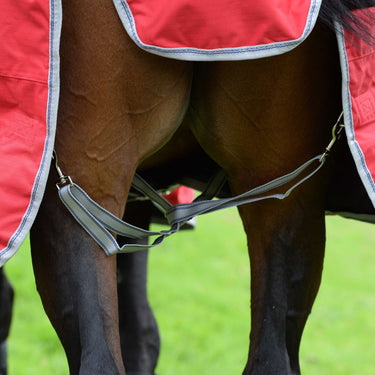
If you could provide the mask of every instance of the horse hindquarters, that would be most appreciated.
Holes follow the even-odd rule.
[[[238,194],[290,172],[311,158],[323,152],[329,141],[331,129],[340,112],[340,78],[334,36],[317,27],[308,40],[299,47],[287,54],[257,61],[230,63],[201,64],[197,71],[197,78],[193,81],[191,114],[194,133],[204,149],[226,171],[233,193]],[[240,212],[247,234],[251,266],[252,320],[249,358],[244,374],[249,375],[299,375],[298,352],[301,335],[320,283],[325,239],[324,218],[324,201],[325,189],[323,176],[328,170],[323,170],[297,189],[284,201],[270,200],[240,207]]]

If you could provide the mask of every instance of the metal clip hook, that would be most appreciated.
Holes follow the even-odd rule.
[[[332,138],[329,144],[326,148],[326,150],[322,156],[319,161],[322,162],[328,155],[337,139],[339,139],[342,131],[344,129],[345,125],[343,121],[343,113],[342,111],[338,119],[332,129]]]
[[[56,153],[54,149],[52,157],[54,161],[54,166],[56,170],[59,177],[59,178],[56,184],[57,189],[60,190],[60,189],[63,185],[70,184],[72,185],[73,184],[72,180],[70,176],[65,176],[62,172],[58,164],[57,154]]]

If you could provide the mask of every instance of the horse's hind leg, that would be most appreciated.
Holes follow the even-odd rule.
[[[116,299],[116,265],[114,257],[108,257],[79,226],[58,200],[53,184],[57,176],[51,173],[45,196],[34,224],[30,235],[34,270],[38,291],[41,297],[44,308],[61,341],[66,353],[71,375],[90,375],[95,374],[118,375],[125,373],[119,348],[119,338],[117,322],[118,318]]]
[[[70,175],[95,201],[118,217],[122,217],[134,172],[140,160],[163,144],[180,124],[187,106],[191,81],[191,68],[189,63],[167,60],[147,54],[136,47],[127,36],[116,13],[113,3],[109,0],[87,1],[63,0],[64,15],[60,48],[61,60],[61,87],[55,149],[63,172]],[[59,336],[67,355],[71,374],[90,375],[117,375],[125,373],[121,353],[119,333],[116,270],[116,257],[107,257],[103,251],[74,220],[59,200],[54,186],[57,176],[52,169],[41,207],[31,233],[32,255],[37,285],[46,311]]]
[[[57,333],[66,353],[71,375],[116,375],[125,374],[121,352],[118,319],[116,264],[116,256],[108,257],[78,224],[58,199],[54,182],[57,178],[56,172],[52,169],[44,198],[31,232],[31,244],[34,270],[38,289],[46,312]],[[142,261],[134,266],[134,273],[144,277],[143,261],[137,253],[133,258]],[[142,287],[142,280],[133,280],[136,285],[139,281]],[[136,329],[137,319],[132,319]],[[105,202],[100,198],[99,202],[102,206]],[[124,190],[121,184],[117,189]],[[138,301],[130,301],[136,305]],[[101,169],[96,169],[97,174]]]
[[[269,201],[242,206],[239,210],[247,235],[251,266],[251,330],[249,356],[244,375],[300,375],[298,357],[300,340],[304,326],[319,287],[323,261],[325,232],[323,202],[323,191],[318,178],[313,178],[284,201]],[[229,178],[234,193],[242,193],[254,185],[252,171],[242,164],[242,172]],[[259,183],[265,182],[268,178],[263,176]]]
[[[12,314],[13,300],[14,294],[13,289],[6,276],[3,268],[0,268],[0,375],[7,375],[7,347],[6,342],[9,332],[11,322]]]
[[[247,374],[300,374],[298,359],[299,346],[303,329],[320,284],[324,249],[324,214],[317,195],[311,193],[310,189],[301,189],[286,201],[256,204],[252,207],[244,207],[239,210],[248,236],[251,265],[251,286],[252,327],[250,341],[249,359],[245,372]],[[305,198],[306,193],[311,197],[311,201]]]
[[[119,305],[119,317],[121,346],[124,363],[127,370],[127,375],[153,375],[157,362],[159,353],[160,341],[157,324],[149,303],[147,295],[147,273],[148,251],[144,250],[138,252],[127,254],[118,254],[117,259],[118,293]],[[127,205],[124,219],[132,224],[145,229],[149,229],[152,212],[152,205],[150,201],[128,203]],[[119,244],[130,243],[147,244],[147,239],[137,240],[119,237],[118,240]]]
[[[119,317],[121,346],[124,363],[127,370],[127,375],[134,375],[138,374],[147,375],[153,375],[157,364],[160,347],[160,339],[157,324],[149,303],[147,296],[147,273],[148,251],[144,250],[135,253],[119,255],[117,260],[118,266],[118,279]],[[135,243],[142,243],[148,242],[145,240],[140,240]]]
[[[258,61],[206,64],[200,65],[193,83],[191,112],[194,132],[205,150],[227,173],[233,192],[239,194],[292,171],[300,165],[323,151],[330,140],[331,126],[336,120],[340,112],[340,79],[334,37],[329,38],[325,31],[317,28],[305,43],[287,54]],[[325,187],[323,170],[299,187],[284,201],[272,200],[241,206],[240,213],[246,230],[251,264],[251,288],[252,314],[249,356],[244,375],[299,375],[298,353],[300,340],[305,322],[312,305],[320,283],[325,239],[324,210]]]

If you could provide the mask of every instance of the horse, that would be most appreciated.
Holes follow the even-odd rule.
[[[158,187],[189,181],[195,189],[201,187],[213,170],[220,167],[225,171],[228,183],[222,195],[237,195],[291,171],[310,158],[322,152],[331,138],[331,129],[341,111],[341,81],[335,35],[323,20],[344,19],[349,10],[374,4],[360,1],[324,1],[320,20],[306,41],[289,53],[257,60],[241,61],[197,62],[168,59],[142,51],[130,39],[124,31],[111,0],[79,1],[63,0],[63,23],[61,39],[61,87],[55,148],[61,168],[97,202],[119,218],[123,217],[146,229],[151,219],[150,203],[144,202],[126,203],[134,173],[138,170]],[[58,175],[52,167],[43,200],[30,235],[33,264],[37,287],[45,310],[65,350],[71,374],[142,375],[154,374],[159,348],[157,325],[147,299],[147,251],[108,257],[66,210],[58,199],[55,186]],[[353,210],[360,213],[374,214],[374,210],[360,182],[347,149],[342,141],[332,152],[323,169],[301,185],[285,200],[266,200],[238,207],[247,237],[251,267],[251,327],[248,359],[243,374],[300,375],[298,352],[304,327],[320,285],[325,245],[325,211]],[[360,192],[355,201],[350,198],[354,189]],[[119,243],[130,242],[128,238],[118,238]],[[339,174],[339,168],[344,168],[345,174]]]

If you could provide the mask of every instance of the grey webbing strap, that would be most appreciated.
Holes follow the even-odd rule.
[[[180,226],[179,224],[175,224],[168,231],[148,231],[125,222],[121,220],[100,206],[95,202],[77,185],[73,183],[65,185],[59,189],[59,196],[62,201],[75,218],[90,235],[103,249],[108,256],[120,252],[132,252],[155,246],[159,244],[168,236],[178,231]],[[143,238],[156,235],[159,236],[151,245],[129,244],[120,247],[115,239],[109,231],[110,230],[120,235],[132,238]]]
[[[133,189],[134,188],[144,196],[150,199],[153,203],[157,205],[157,206],[161,212],[166,213],[173,205],[169,202],[160,194],[156,191],[149,185],[137,174],[135,174],[133,178],[132,185]]]
[[[199,201],[188,204],[183,204],[172,207],[167,214],[166,217],[168,221],[171,225],[201,214],[213,212],[222,209],[241,205],[272,198],[281,200],[287,197],[293,190],[315,174],[323,166],[325,159],[320,162],[317,168],[296,183],[284,193],[280,193],[263,196],[259,196],[294,180],[313,163],[320,160],[321,155],[310,160],[292,172],[286,175],[276,179],[270,182],[255,188],[247,192],[231,198],[215,200],[213,201]]]
[[[226,174],[223,169],[220,169],[209,181],[205,189],[195,200],[196,201],[210,200],[216,197],[219,193],[227,180],[227,178]]]
[[[93,201],[79,186],[73,183],[69,183],[59,188],[59,195],[62,201],[75,218],[92,237],[104,250],[107,255],[123,252],[132,252],[153,247],[159,244],[168,236],[178,231],[181,225],[189,219],[200,214],[212,212],[221,209],[267,199],[283,199],[289,195],[291,191],[315,174],[324,164],[325,159],[320,155],[313,158],[292,172],[288,174],[238,196],[231,198],[212,201],[200,201],[199,197],[192,203],[173,206],[159,194],[138,175],[134,176],[134,187],[144,195],[153,199],[164,214],[171,225],[170,230],[160,231],[148,231],[134,226],[119,219]],[[318,167],[291,187],[284,193],[273,194],[265,196],[258,196],[281,186],[295,179],[315,161],[320,161]],[[151,245],[129,244],[120,247],[115,239],[109,231],[112,231],[120,235],[132,238],[143,238],[151,236],[158,236]],[[215,191],[222,182],[220,175],[216,180],[216,187],[207,189]]]
[[[193,203],[181,204],[173,206],[168,210],[165,215],[169,224],[173,225],[177,223],[181,223],[201,214],[213,212],[222,209],[232,207],[267,199],[284,199],[298,186],[311,177],[324,165],[325,158],[322,159],[322,155],[318,155],[308,161],[292,172],[240,195],[230,198],[214,200],[215,201],[207,200],[201,201],[199,196]],[[319,163],[318,167],[291,187],[284,193],[275,194],[264,196],[259,196],[294,180],[312,164],[317,161]],[[142,190],[146,196],[150,196],[153,190],[154,189],[138,176],[137,181],[138,186],[142,183]]]

